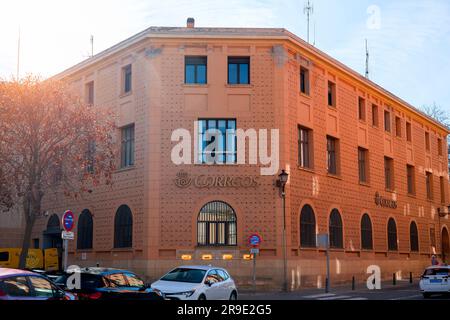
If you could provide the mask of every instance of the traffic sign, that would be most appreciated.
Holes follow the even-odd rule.
[[[249,244],[254,247],[258,247],[260,245],[262,241],[262,237],[258,234],[254,234],[250,236],[248,240]]]
[[[61,236],[63,240],[74,240],[74,233],[72,232],[62,231],[62,232]]]
[[[259,254],[260,251],[259,248],[252,248],[250,251],[251,254]]]
[[[62,218],[62,222],[64,230],[68,232],[72,231],[75,225],[75,218],[73,213],[71,213],[73,212],[69,210],[65,212]]]

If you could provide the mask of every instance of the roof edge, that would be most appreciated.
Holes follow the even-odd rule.
[[[93,64],[145,39],[150,38],[171,38],[214,39],[226,39],[239,37],[241,39],[266,39],[287,40],[292,42],[300,47],[309,51],[309,53],[315,55],[326,63],[333,65],[350,76],[364,83],[376,91],[379,91],[385,95],[401,104],[412,112],[437,126],[448,134],[450,133],[450,128],[433,118],[396,95],[347,66],[343,63],[317,48],[308,43],[293,33],[284,28],[201,28],[191,29],[188,31],[197,30],[209,30],[213,31],[226,30],[269,31],[281,33],[278,35],[235,35],[230,34],[218,35],[214,35],[189,33],[184,34],[178,33],[177,35],[168,31],[178,30],[183,31],[187,28],[177,27],[159,27],[153,26],[144,30],[81,62],[49,78],[51,79],[60,80]],[[165,32],[152,33],[152,30],[161,30],[162,28]]]

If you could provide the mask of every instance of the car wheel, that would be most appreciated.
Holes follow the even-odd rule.
[[[206,300],[206,296],[203,294],[201,294],[198,299],[199,300]]]
[[[431,298],[431,294],[429,293],[423,293],[423,297],[426,299],[427,299]]]
[[[237,299],[237,293],[234,291],[233,291],[230,296],[229,300],[232,301],[238,300]]]

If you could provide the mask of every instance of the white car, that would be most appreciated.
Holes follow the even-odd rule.
[[[166,299],[175,300],[237,300],[238,294],[236,286],[234,281],[225,269],[211,266],[181,266],[174,269],[165,275],[159,280],[155,282],[151,285],[152,289],[156,289],[163,293]]]
[[[449,279],[450,273],[450,266],[433,266],[427,268],[421,278],[419,285],[424,298],[428,298],[435,294],[439,294],[450,293],[450,283]]]

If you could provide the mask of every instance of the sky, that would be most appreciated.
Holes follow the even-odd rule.
[[[307,32],[306,16],[303,10],[306,0],[126,0],[2,0],[0,15],[0,78],[9,78],[16,74],[19,29],[21,34],[20,67],[20,76],[31,73],[49,77],[87,58],[90,53],[90,36],[94,34],[94,52],[97,53],[151,26],[185,26],[187,17],[195,17],[197,27],[283,27],[305,39]],[[450,0],[311,0],[314,10],[311,19],[311,42],[315,41],[315,46],[363,75],[365,68],[365,38],[370,43],[370,79],[418,108],[435,103],[450,112]]]

